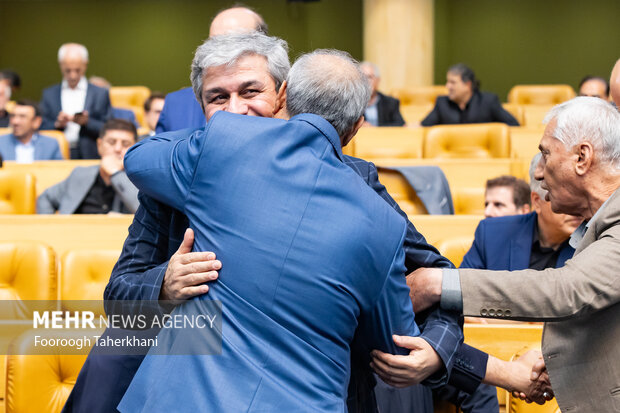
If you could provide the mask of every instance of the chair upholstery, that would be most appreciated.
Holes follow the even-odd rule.
[[[7,356],[6,393],[6,413],[33,413],[44,412],[53,413],[60,412],[66,401],[75,383],[80,370],[86,358],[86,354],[82,355],[63,355],[60,349],[52,355],[22,355],[36,352],[32,335],[34,331],[23,335],[13,342],[13,355]],[[36,331],[36,334],[45,338],[53,336],[57,338],[80,338],[84,335],[83,331],[69,330],[52,331]]]
[[[401,105],[434,105],[437,97],[449,94],[445,86],[446,85],[435,85],[431,86],[423,86],[393,89],[391,93],[392,95],[400,100]]]
[[[543,127],[543,121],[548,112],[553,108],[553,104],[535,104],[530,105],[522,105],[523,110],[524,122],[520,125],[527,127]]]
[[[104,290],[107,284],[114,265],[117,261],[120,254],[120,250],[74,250],[66,252],[63,256],[61,261],[60,282],[60,297],[63,310],[73,311],[79,309],[66,300],[93,300],[92,310],[98,315],[104,315],[102,302]],[[79,308],[83,308],[82,304]]]
[[[539,151],[538,146],[543,135],[544,127],[510,127],[511,143],[511,159],[520,159],[531,160]]]
[[[510,137],[508,125],[501,123],[485,123],[481,124],[449,125],[439,125],[426,128],[423,145],[423,158],[508,158],[510,154]]]
[[[460,215],[464,214],[467,215],[484,215],[485,205],[484,207],[485,197],[485,187],[481,186],[473,187],[458,187],[452,188],[453,204],[454,204],[455,214]]]
[[[511,103],[527,105],[533,104],[540,105],[555,105],[571,99],[575,97],[575,93],[571,86],[562,84],[556,85],[517,85],[512,88],[508,95],[508,102]]]
[[[64,132],[57,130],[41,130],[39,135],[50,137],[56,139],[59,145],[61,153],[66,161],[70,158],[70,149],[69,144],[65,137]]]
[[[407,181],[403,175],[396,171],[383,168],[379,168],[378,170],[380,182],[384,185],[389,193],[407,215],[420,214],[427,214],[427,210],[414,190]]]
[[[401,105],[400,111],[407,125],[416,125],[420,124],[423,119],[431,112],[433,108],[432,104],[411,104],[407,105]]]
[[[393,127],[362,127],[353,139],[355,156],[364,159],[393,158],[420,158],[422,155],[422,150],[423,132],[421,128]]]
[[[0,214],[35,214],[36,195],[35,190],[35,179],[32,174],[20,172],[8,171],[3,168],[0,172]]]
[[[16,241],[14,242],[0,242],[0,300],[55,300],[57,296],[56,260],[54,251],[48,246],[39,242]],[[21,311],[16,305],[16,311]]]
[[[519,125],[523,125],[524,123],[524,110],[522,105],[511,103],[503,103],[502,106],[505,110],[509,112],[519,123]]]
[[[151,93],[151,90],[145,86],[119,86],[115,87],[111,87],[109,91],[111,104],[114,107],[129,109],[133,111],[139,124],[145,127],[144,114],[144,103]]]
[[[38,161],[28,164],[23,164],[12,161],[6,161],[3,166],[3,170],[24,173],[31,173],[35,178],[36,197],[38,196],[46,189],[66,179],[74,169],[79,166],[84,166],[99,165],[100,159],[94,160],[56,160]]]
[[[436,244],[435,246],[443,256],[447,258],[457,267],[459,267],[462,261],[464,256],[470,248],[473,242],[473,236],[466,236],[462,237],[455,237],[446,239]]]

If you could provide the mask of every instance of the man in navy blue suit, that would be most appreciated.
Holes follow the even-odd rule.
[[[135,184],[147,194],[185,213],[195,231],[195,250],[216,250],[225,264],[207,296],[196,297],[175,309],[175,315],[201,313],[206,300],[222,300],[222,353],[211,357],[146,357],[118,408],[124,412],[198,408],[204,411],[345,411],[351,349],[369,357],[372,348],[387,348],[391,352],[407,353],[396,347],[391,336],[409,330],[417,333],[405,279],[403,242],[407,223],[344,163],[341,146],[349,142],[363,122],[363,112],[370,93],[369,86],[354,60],[341,51],[322,50],[300,57],[290,71],[287,80],[278,91],[275,110],[278,115],[286,97],[285,120],[236,115],[220,111],[212,116],[206,129],[184,130],[159,135],[135,145],[126,156],[127,171]],[[220,40],[209,42],[198,48],[192,67],[192,83],[203,104],[218,99],[222,91],[212,89],[208,81],[202,84],[203,72],[232,76],[231,69],[235,66],[247,87],[257,91],[274,83],[268,79],[255,79],[247,74],[247,68],[268,65],[264,56],[246,51],[249,45],[265,52],[276,39],[257,33],[230,36],[225,42],[234,65],[209,67],[209,59]],[[163,330],[157,339],[168,342],[170,350],[180,343]],[[317,257],[321,257],[321,267],[308,274]],[[438,355],[427,376],[442,365]],[[243,371],[242,381],[230,369]]]
[[[71,158],[90,159],[99,159],[96,140],[104,123],[111,115],[111,108],[108,91],[88,83],[85,75],[88,63],[88,51],[83,45],[75,43],[66,43],[61,46],[58,52],[58,59],[63,78],[62,83],[54,85],[44,90],[40,104],[43,117],[42,129],[56,129],[64,131],[71,148]]]
[[[511,270],[557,268],[562,267],[567,259],[571,258],[575,249],[569,245],[568,239],[581,222],[580,218],[564,214],[555,213],[551,210],[550,203],[545,200],[545,191],[541,187],[541,183],[534,178],[534,173],[541,154],[539,153],[533,158],[529,171],[530,177],[531,201],[534,212],[527,214],[491,218],[481,221],[476,230],[474,242],[464,258],[461,267],[495,270]]]

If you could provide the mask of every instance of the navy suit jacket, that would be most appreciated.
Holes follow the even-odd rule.
[[[289,120],[244,116],[221,111],[216,113],[204,130],[171,132],[145,140],[128,150],[124,164],[129,177],[139,189],[186,214],[195,232],[194,251],[214,250],[227,265],[220,270],[218,280],[211,284],[209,295],[196,297],[175,308],[177,315],[203,314],[205,302],[222,300],[222,352],[216,356],[175,358],[147,355],[118,408],[125,412],[198,408],[202,411],[345,411],[351,346],[368,355],[373,348],[406,355],[406,351],[395,347],[391,334],[417,335],[405,274],[403,245],[407,223],[343,163],[339,135],[325,119],[311,114],[298,115]],[[158,338],[172,349],[180,345],[176,334],[162,329]],[[321,264],[309,275],[308,270],[315,265],[318,256]],[[233,370],[244,372],[241,381]]]
[[[140,205],[136,213],[120,257],[114,268],[104,294],[106,303],[110,300],[158,300],[168,260],[177,250],[182,241],[185,230],[189,225],[187,218],[180,212],[140,192]],[[142,361],[143,356],[103,356],[90,353],[85,363],[65,407],[65,412],[78,411],[103,412],[114,411]],[[462,337],[456,316],[437,307],[425,317],[421,336],[437,351],[446,367],[446,371],[450,371],[455,362]],[[407,219],[407,231],[404,247],[406,256],[405,263],[408,273],[420,267],[452,267],[451,263],[426,241],[411,222]],[[362,159],[346,156],[343,161],[367,183],[387,203],[406,219],[406,215],[379,181],[375,165]],[[368,390],[374,385],[367,365],[359,366],[361,372],[357,375],[359,388],[350,393],[350,411],[376,411],[373,392]],[[450,377],[460,377],[462,382],[470,382],[470,388],[475,388],[482,378],[478,375],[471,375],[470,370],[484,371],[487,357],[476,354],[472,357],[466,356],[467,363],[459,362],[458,366],[464,366],[463,372]],[[369,382],[364,382],[362,377],[367,377]]]
[[[485,92],[475,92],[463,112],[458,105],[446,96],[439,96],[431,113],[424,118],[421,123],[422,126],[430,126],[442,124],[461,124],[476,123],[499,122],[505,123],[512,126],[519,126],[518,121],[508,112],[502,106],[496,94]]]
[[[60,151],[58,143],[55,139],[37,134],[34,143],[34,160],[62,160],[64,159]],[[0,154],[4,160],[9,161],[9,160],[14,161],[16,158],[16,154],[15,150],[19,141],[18,139],[11,134],[8,135],[0,136]]]
[[[537,222],[537,216],[536,211],[528,214],[490,218],[481,221],[476,230],[473,245],[464,257],[461,268],[473,268],[495,270],[508,270],[513,271],[527,269],[529,264],[534,233]],[[567,259],[572,258],[575,250],[566,244],[560,252],[556,264],[556,268],[562,267]]]
[[[203,111],[199,104],[191,87],[187,87],[166,95],[165,102],[156,127],[156,133],[168,132],[188,128],[193,129],[205,127],[206,119]]]
[[[400,101],[396,98],[385,95],[378,92],[379,98],[377,102],[378,122],[378,126],[403,126],[405,122],[400,112]]]
[[[87,123],[80,128],[78,144],[78,157],[82,159],[98,159],[99,157],[95,140],[99,137],[99,133],[105,122],[111,117],[112,111],[110,103],[109,94],[107,90],[88,83],[84,110],[89,112],[89,118]],[[55,129],[54,125],[58,115],[62,111],[61,100],[61,84],[57,84],[44,89],[40,103],[43,120],[41,129]]]

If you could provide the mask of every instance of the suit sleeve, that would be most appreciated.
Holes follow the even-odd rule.
[[[180,211],[184,210],[186,200],[205,138],[203,130],[197,130],[186,138],[174,139],[168,134],[157,135],[139,142],[130,148],[125,155],[124,166],[128,177],[140,191]]]
[[[385,124],[379,126],[402,126],[406,124],[400,112],[400,102],[397,98],[387,97],[385,98],[389,98],[388,103],[389,107],[388,114],[387,114],[389,118]]]
[[[105,123],[112,115],[112,108],[110,102],[109,94],[107,90],[101,90],[101,113],[89,113],[88,122],[81,128],[85,129],[86,135],[94,139],[98,138],[100,131]]]
[[[51,157],[52,160],[64,160],[64,158],[60,150],[60,148],[57,142],[54,142],[54,148],[53,153]]]
[[[170,111],[171,104],[169,98],[165,98],[164,105],[160,114],[155,131],[157,135],[163,132],[167,132],[171,130],[169,123]]]
[[[139,195],[140,205],[137,210],[132,223],[128,230],[129,234],[125,242],[120,256],[112,271],[110,279],[104,291],[104,303],[108,314],[112,312],[108,301],[113,300],[158,301],[161,287],[170,256],[169,247],[171,209],[140,193]]]
[[[485,242],[484,235],[485,231],[484,228],[485,226],[484,221],[481,221],[476,229],[475,234],[474,240],[472,245],[468,252],[466,253],[460,266],[460,268],[473,268],[482,269],[486,268],[486,261],[484,248]]]
[[[464,315],[480,316],[482,309],[502,309],[502,316],[496,318],[506,318],[529,321],[557,321],[581,316],[601,310],[620,302],[620,279],[617,275],[617,269],[620,262],[620,224],[605,230],[598,239],[566,263],[564,267],[539,271],[532,270],[512,271],[460,270],[460,274]]]
[[[47,189],[37,198],[36,205],[36,210],[37,214],[54,214],[59,209],[61,201],[67,192],[69,183],[69,177],[59,183],[52,186]]]
[[[125,206],[131,213],[135,213],[139,205],[138,194],[138,190],[131,182],[124,171],[120,171],[111,176],[111,183],[114,190],[120,197],[122,201]]]
[[[505,123],[511,126],[519,126],[518,121],[507,111],[503,108],[497,96],[493,94],[492,103],[492,110],[495,121]]]
[[[40,104],[40,108],[42,116],[42,123],[40,129],[43,130],[55,130],[55,123],[57,115],[54,111],[52,107],[51,98],[49,90],[44,90],[41,100]]]
[[[424,126],[431,126],[439,124],[440,122],[438,103],[436,102],[434,107],[432,111],[421,121],[421,125]]]

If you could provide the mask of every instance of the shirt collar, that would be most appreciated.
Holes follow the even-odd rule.
[[[27,146],[34,145],[38,138],[38,134],[39,133],[35,132],[32,137],[30,141],[26,144],[23,144],[15,135],[11,134],[12,137],[15,141],[17,145]]]
[[[85,77],[83,76],[78,83],[75,89],[73,89],[69,88],[68,82],[64,79],[61,84],[62,89],[75,90],[80,90],[84,91],[87,89],[88,83]]]

